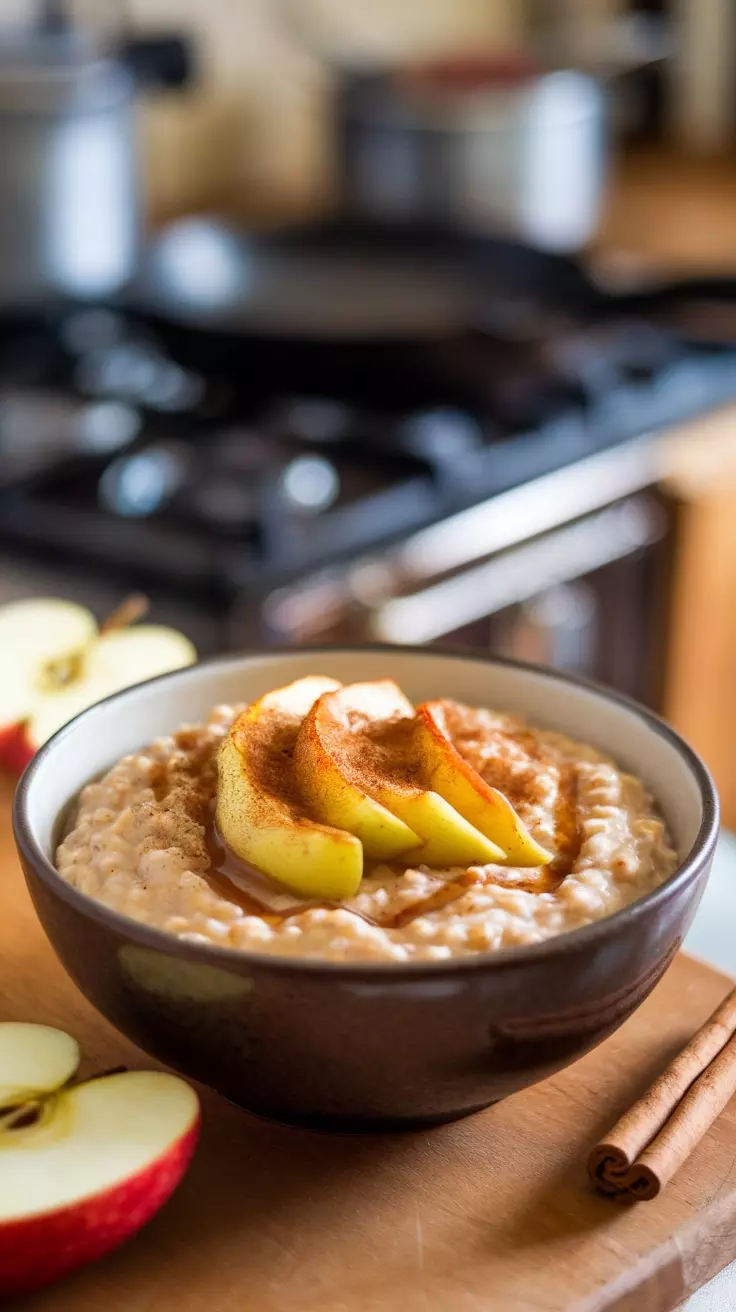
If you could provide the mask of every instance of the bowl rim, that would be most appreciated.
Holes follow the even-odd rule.
[[[503,970],[576,952],[612,936],[665,901],[698,873],[713,855],[720,828],[719,796],[711,773],[697,752],[661,717],[632,698],[588,678],[512,658],[436,646],[358,643],[309,647],[252,648],[208,658],[117,691],[79,713],[52,736],[35,754],[16,786],[13,804],[13,831],[19,854],[51,892],[88,919],[104,925],[123,937],[172,955],[217,965],[253,962],[253,966],[280,974],[307,973],[377,980],[397,976],[407,981],[492,970]],[[689,851],[665,881],[622,909],[579,928],[557,934],[538,942],[432,961],[402,962],[391,961],[355,962],[278,955],[210,944],[193,943],[115,911],[66,882],[40,847],[28,818],[29,800],[38,770],[65,739],[78,731],[80,723],[104,714],[107,706],[152,685],[195,677],[200,669],[222,666],[235,666],[257,660],[284,660],[298,656],[322,656],[372,652],[444,658],[515,669],[584,689],[635,714],[683,760],[698,784],[703,810],[701,825]]]

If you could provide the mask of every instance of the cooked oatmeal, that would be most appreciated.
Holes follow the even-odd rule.
[[[678,863],[661,819],[643,785],[594,749],[553,732],[536,729],[509,715],[448,704],[448,723],[454,744],[489,783],[505,793],[536,840],[555,856],[551,864],[533,869],[491,865],[441,871],[369,866],[357,895],[341,904],[310,904],[224,856],[213,835],[218,749],[238,710],[218,706],[205,725],[189,727],[119,761],[105,776],[82,790],[70,829],[57,851],[57,869],[73,886],[119,912],[190,941],[273,954],[356,961],[435,960],[537,942],[612,914],[660,884]]]

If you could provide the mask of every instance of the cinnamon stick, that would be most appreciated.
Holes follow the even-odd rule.
[[[644,1201],[655,1197],[685,1160],[736,1091],[736,992],[735,988],[652,1086],[616,1124],[606,1138],[593,1149],[588,1159],[588,1173],[594,1184],[605,1193],[622,1194]]]

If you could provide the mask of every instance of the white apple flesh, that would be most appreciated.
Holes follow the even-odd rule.
[[[39,747],[76,714],[112,693],[151,677],[194,663],[197,653],[187,637],[170,628],[145,624],[98,633],[94,617],[85,608],[59,599],[45,598],[12,603],[0,609],[0,762],[18,775]]]
[[[193,663],[197,654],[187,637],[171,629],[150,625],[138,625],[129,629],[121,629],[102,634],[92,642],[82,658],[79,676],[60,688],[50,690],[36,702],[29,724],[29,738],[35,750],[78,713],[112,693],[147,679]]]
[[[191,1160],[199,1132],[199,1106],[195,1092],[180,1078],[160,1072],[133,1071],[107,1075],[75,1085],[66,1083],[73,1073],[76,1044],[61,1032],[34,1025],[0,1025],[0,1061],[7,1055],[9,1064],[0,1071],[4,1093],[0,1097],[0,1300],[35,1290],[106,1254],[141,1228],[162,1206],[180,1182]]]
[[[53,1092],[71,1080],[78,1068],[81,1054],[77,1042],[65,1032],[47,1026],[17,1022],[0,1022],[0,1118],[4,1108]]]

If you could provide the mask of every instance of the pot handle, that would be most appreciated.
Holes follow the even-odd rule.
[[[193,38],[172,33],[148,38],[130,37],[122,41],[118,48],[118,57],[130,73],[139,89],[152,90],[169,89],[178,90],[190,86],[195,79],[197,73]]]

